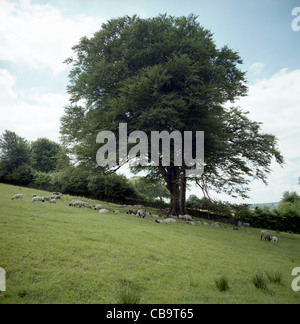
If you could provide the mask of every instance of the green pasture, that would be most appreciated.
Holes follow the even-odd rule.
[[[279,238],[278,246],[260,240],[260,229],[247,228],[236,231],[197,224],[193,227],[180,220],[174,224],[164,225],[155,223],[155,218],[149,217],[143,219],[124,213],[131,208],[80,198],[90,203],[101,203],[105,209],[118,209],[121,213],[100,214],[96,211],[84,208],[75,208],[67,206],[74,197],[66,196],[54,205],[47,203],[31,203],[32,193],[44,196],[50,193],[8,185],[0,184],[0,265],[6,272],[6,292],[0,292],[0,304],[15,303],[31,304],[36,303],[124,303],[128,302],[145,303],[190,304],[223,303],[300,303],[300,292],[294,292],[291,287],[294,278],[291,274],[293,269],[300,266],[300,235],[270,231]],[[222,292],[217,289],[216,281],[222,277],[226,278],[229,288]],[[253,279],[257,274],[261,276],[267,285],[264,289],[255,287]],[[11,197],[18,193],[24,193],[23,201],[12,201]],[[272,282],[268,277],[271,273],[281,276],[279,282]],[[158,214],[157,210],[149,209],[153,214]]]

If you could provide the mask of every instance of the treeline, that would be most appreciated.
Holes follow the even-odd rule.
[[[200,199],[194,195],[190,196],[187,202],[187,207],[192,214],[213,219],[217,219],[237,224],[240,221],[251,224],[251,227],[270,229],[281,231],[287,231],[295,233],[300,233],[300,196],[295,192],[285,192],[277,208],[271,210],[267,207],[261,208],[257,207],[253,210],[250,209],[250,205],[244,204],[234,204],[218,201],[210,201],[209,199],[205,198]]]
[[[11,131],[5,131],[0,137],[0,182],[46,190],[51,191],[59,191],[63,193],[88,197],[96,199],[123,203],[127,202],[146,203],[159,206],[164,205],[163,198],[168,196],[168,191],[159,183],[151,183],[145,179],[136,177],[131,180],[126,178],[124,175],[113,174],[105,175],[100,169],[87,167],[79,164],[72,160],[72,156],[64,146],[45,138],[30,142]]]

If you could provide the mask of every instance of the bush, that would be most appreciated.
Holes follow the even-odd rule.
[[[41,172],[37,172],[35,175],[34,180],[34,185],[38,186],[39,188],[46,189],[51,189],[52,187],[52,178],[50,174]]]
[[[91,194],[96,198],[100,199],[107,198],[113,199],[121,201],[132,200],[136,200],[140,198],[133,186],[129,181],[124,175],[110,174],[112,175],[105,175],[99,174],[101,175],[91,176],[88,179],[88,189]]]

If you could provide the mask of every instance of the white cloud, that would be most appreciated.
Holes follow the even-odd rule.
[[[95,32],[100,29],[104,20],[100,18],[83,15],[78,15],[70,17],[64,17],[60,11],[54,7],[48,4],[43,5],[37,4],[33,4],[30,0],[15,2],[10,2],[6,0],[0,0],[0,60],[7,61],[28,66],[35,69],[46,68],[50,68],[56,75],[67,68],[62,62],[73,53],[71,47],[78,43],[79,39],[86,35],[90,36]]]
[[[45,137],[55,141],[59,141],[59,136],[60,118],[63,113],[63,108],[68,104],[68,97],[66,94],[52,93],[40,93],[39,89],[31,89],[27,91],[18,91],[14,89],[16,78],[10,74],[7,70],[0,69],[0,112],[1,116],[0,121],[0,135],[6,130],[10,130],[15,132],[28,140],[34,140],[38,138]]]
[[[249,118],[263,123],[262,127],[263,131],[276,135],[279,140],[279,146],[282,152],[287,159],[296,158],[300,158],[300,147],[299,143],[300,135],[300,98],[299,94],[300,78],[300,70],[289,71],[284,69],[279,72],[268,79],[264,79],[257,82],[253,85],[249,87],[249,92],[248,96],[241,99],[237,103],[246,111],[250,111]]]
[[[254,74],[256,75],[260,74],[265,66],[265,64],[260,62],[257,62],[255,63],[250,66],[250,70],[253,71]]]

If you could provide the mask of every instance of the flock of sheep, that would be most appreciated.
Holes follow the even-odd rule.
[[[193,217],[189,215],[181,215],[178,217],[169,217],[165,216],[162,220],[156,219],[155,222],[161,224],[165,224],[176,223],[178,219],[184,220],[188,225],[192,225],[199,224],[216,227],[222,227],[234,230],[238,230],[238,228],[233,227],[221,226],[218,222],[210,224],[202,221],[194,221]],[[103,209],[102,205],[98,205],[88,204],[83,201],[75,199],[70,202],[69,207],[83,207],[99,211],[100,214],[115,213],[121,213],[117,210],[111,210]],[[56,201],[62,199],[62,194],[58,192],[54,192],[52,196],[40,197],[34,194],[32,196],[32,202],[44,202],[46,201],[52,204],[56,204]],[[152,214],[146,210],[138,209],[130,210],[126,214],[131,214],[143,218],[151,216],[152,217],[159,218],[159,216]],[[278,238],[275,236],[272,237],[270,233],[264,230],[261,233],[261,241],[263,238],[267,241],[272,242],[277,245],[278,243]],[[12,200],[23,200],[23,194],[17,194],[12,197]],[[245,227],[250,227],[250,224],[245,224]],[[144,207],[142,206],[134,206],[137,207]],[[167,211],[165,210],[158,210],[161,211]]]

